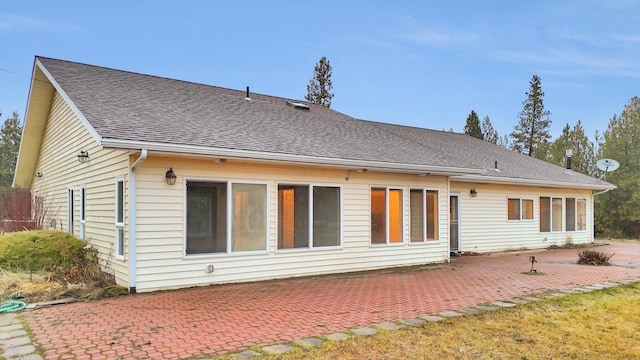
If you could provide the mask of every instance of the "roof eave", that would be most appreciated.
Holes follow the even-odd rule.
[[[459,175],[450,177],[452,181],[485,183],[500,184],[512,184],[547,187],[568,188],[577,188],[597,190],[613,190],[617,187],[611,183],[595,184],[590,184],[570,182],[552,181],[545,180],[527,179],[507,177],[497,177],[482,175]]]
[[[444,175],[481,174],[484,170],[480,169],[451,167],[396,163],[390,163],[374,161],[345,159],[278,153],[198,146],[147,142],[102,138],[101,145],[106,148],[125,150],[135,150],[145,149],[149,151],[173,154],[186,154],[215,157],[229,159],[237,159],[275,163],[292,163],[303,165],[319,166],[350,169],[366,169],[372,171],[428,175]]]
[[[79,109],[62,87],[56,80],[46,67],[42,64],[38,58],[36,58],[36,65],[45,75],[51,84],[78,118],[95,141],[99,143],[101,141],[101,137],[97,131],[85,117],[83,113]]]
[[[33,66],[31,80],[23,123],[22,135],[20,143],[12,185],[15,188],[23,188],[27,189],[31,187],[38,157],[32,154],[38,154],[53,94],[54,88],[41,70],[36,59]],[[37,104],[36,98],[41,101],[45,98],[44,105]]]
[[[23,134],[20,146],[12,187],[29,188],[31,187],[37,161],[37,157],[31,156],[34,153],[39,154],[39,148],[50,110],[54,89],[64,99],[66,103],[80,120],[91,135],[99,144],[100,136],[90,123],[87,120],[46,67],[42,63],[36,55],[34,62],[26,112],[24,119]],[[46,92],[48,97],[47,101],[45,105],[32,103],[34,94]]]

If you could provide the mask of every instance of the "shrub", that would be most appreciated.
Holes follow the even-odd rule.
[[[78,260],[82,258],[86,242],[77,238],[69,233],[55,230],[37,230],[35,231],[28,231],[11,233],[0,237],[0,268],[12,270],[35,272],[42,272],[51,271],[58,268],[71,268]]]
[[[609,260],[616,254],[614,253],[607,253],[593,250],[589,249],[585,249],[578,252],[578,264],[597,265],[608,265],[610,264]]]

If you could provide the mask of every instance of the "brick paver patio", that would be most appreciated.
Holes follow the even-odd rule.
[[[40,348],[45,359],[135,358],[146,359],[179,359],[220,354],[243,350],[250,346],[298,339],[387,322],[394,322],[423,315],[467,308],[476,305],[550,291],[568,290],[580,286],[640,276],[640,243],[614,243],[597,250],[617,253],[612,259],[614,266],[600,267],[575,265],[577,250],[573,249],[458,257],[452,263],[369,272],[206,287],[146,294],[47,308],[20,313],[31,329],[35,338],[34,344]],[[539,260],[536,266],[541,275],[527,275],[531,254]]]

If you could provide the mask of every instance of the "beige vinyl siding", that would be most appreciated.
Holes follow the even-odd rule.
[[[58,93],[55,92],[40,149],[40,155],[34,171],[43,173],[42,178],[35,178],[32,184],[32,196],[44,196],[49,209],[45,225],[49,226],[55,218],[55,229],[67,231],[67,190],[71,187],[74,191],[74,234],[80,235],[80,186],[84,185],[86,189],[86,240],[99,251],[103,265],[108,265],[113,271],[119,284],[126,286],[128,282],[128,269],[125,261],[115,259],[114,254],[115,228],[115,177],[125,177],[125,188],[128,168],[128,156],[124,151],[103,150],[95,141],[75,114]],[[77,154],[82,150],[89,151],[89,161],[84,164],[78,163]]]
[[[232,162],[217,164],[210,160],[197,160],[162,158],[151,156],[136,169],[137,189],[137,291],[150,291],[159,289],[211,284],[373,269],[387,267],[442,262],[448,259],[447,221],[448,213],[447,177],[395,175],[371,172],[351,172],[349,181],[344,180],[349,174],[347,170],[335,170],[289,166],[274,166]],[[184,232],[186,181],[242,181],[266,183],[268,188],[268,251],[255,254],[241,253],[185,256],[185,236]],[[277,250],[277,183],[295,183],[341,187],[342,211],[342,243],[340,247]],[[404,243],[399,245],[371,246],[370,241],[370,222],[369,203],[371,186],[396,186],[403,189]],[[409,243],[409,187],[434,189],[440,192],[440,241],[421,244]],[[174,186],[167,185],[163,174],[172,166],[178,178]],[[214,272],[209,274],[204,271],[209,263],[215,266]]]
[[[460,192],[460,251],[468,251],[481,252],[544,248],[553,245],[563,245],[569,242],[576,244],[588,243],[592,241],[591,191],[583,189],[557,189],[541,187],[488,184],[476,184],[451,182],[451,192]],[[540,196],[562,198],[563,205],[562,218],[563,230],[558,232],[540,232]],[[582,231],[566,231],[565,214],[565,197],[570,197],[586,199],[586,229]],[[533,220],[508,220],[507,213],[507,198],[533,199]],[[471,188],[475,188],[478,196],[474,198],[469,193]]]

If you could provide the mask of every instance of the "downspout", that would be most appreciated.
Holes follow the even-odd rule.
[[[136,293],[136,256],[137,252],[136,239],[136,225],[137,221],[136,214],[136,169],[147,157],[147,149],[141,149],[140,155],[130,167],[129,182],[129,244],[130,242],[129,251],[129,291],[132,295]]]
[[[451,177],[447,175],[447,200],[448,208],[447,215],[448,213],[447,220],[447,226],[448,230],[447,232],[448,236],[447,247],[447,255],[446,259],[447,263],[451,263],[452,259],[451,258],[451,228],[450,224],[451,220],[451,210],[450,212],[451,206]],[[438,205],[440,201],[438,198]]]
[[[608,188],[604,190],[596,193],[592,193],[591,202],[592,207],[591,211],[592,229],[591,228],[592,236],[592,242],[595,242],[595,212],[594,214],[595,208],[595,196],[603,194],[608,192],[613,189]]]

